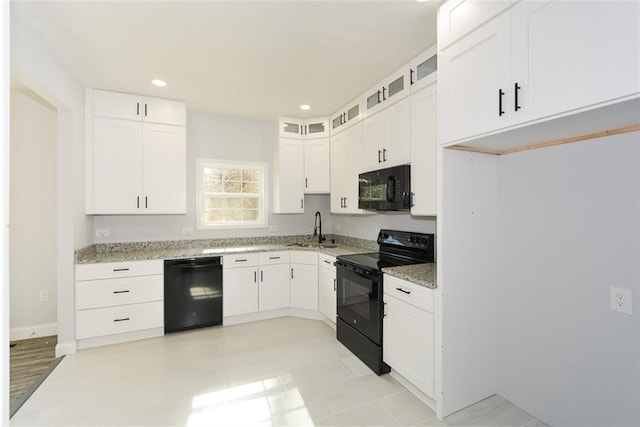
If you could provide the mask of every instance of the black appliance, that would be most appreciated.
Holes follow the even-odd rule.
[[[337,283],[337,339],[359,358],[378,375],[389,372],[390,368],[382,359],[383,337],[383,318],[384,314],[383,297],[383,268],[387,267],[434,262],[434,235],[382,229],[377,236],[380,252],[339,256],[336,261]]]
[[[410,183],[411,179],[410,166],[408,164],[359,174],[359,189],[358,208],[368,210],[378,210],[395,211],[410,210],[412,205]]]
[[[164,265],[164,323],[165,333],[222,324],[222,301],[223,289],[222,284],[223,278],[221,257],[203,257],[186,259],[165,260]]]

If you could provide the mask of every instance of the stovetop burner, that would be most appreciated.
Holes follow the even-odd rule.
[[[434,262],[434,234],[417,233],[383,229],[379,232],[377,241],[380,246],[380,251],[369,253],[338,256],[337,258],[340,262],[371,271],[380,271],[382,268],[423,263]]]

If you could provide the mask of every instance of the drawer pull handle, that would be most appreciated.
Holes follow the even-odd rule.
[[[410,294],[411,292],[412,291],[407,291],[401,288],[397,288],[395,289],[406,294]]]
[[[114,272],[121,271],[128,271],[131,269],[127,268],[119,268],[117,269],[113,269]]]
[[[114,322],[119,322],[131,320],[130,319],[129,317],[126,318],[114,319]]]
[[[131,291],[129,290],[121,290],[119,291],[113,291],[113,294],[117,294],[128,293]]]
[[[331,264],[331,262],[327,260],[323,260],[323,262],[327,264]]]
[[[279,259],[282,257],[278,256],[271,256],[273,257],[269,257],[269,259]]]
[[[235,262],[246,262],[249,260],[245,259],[236,259]]]

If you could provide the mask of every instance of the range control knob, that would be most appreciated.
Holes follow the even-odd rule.
[[[422,245],[423,244],[427,244],[428,243],[428,239],[423,237],[421,240]]]
[[[416,238],[414,236],[410,236],[409,241],[411,243],[416,243]]]
[[[383,232],[380,232],[379,235],[380,238],[384,239],[388,238],[388,234]]]

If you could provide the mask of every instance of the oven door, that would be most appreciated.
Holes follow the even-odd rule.
[[[382,345],[382,274],[378,271],[372,272],[338,261],[336,265],[337,269],[337,316],[346,323],[378,345]]]

